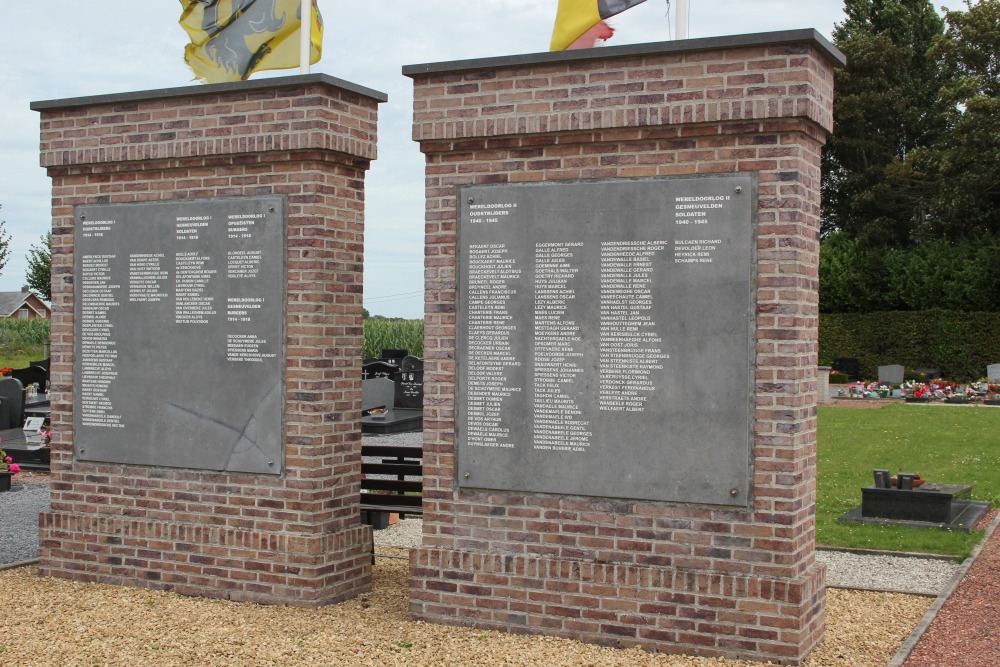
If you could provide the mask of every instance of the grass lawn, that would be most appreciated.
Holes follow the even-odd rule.
[[[21,368],[25,368],[29,366],[30,361],[42,360],[43,346],[30,346],[23,349],[7,350],[9,349],[0,349],[0,367],[9,367],[17,369]]]
[[[818,443],[817,541],[819,545],[935,553],[966,557],[982,537],[982,532],[972,534],[940,530],[872,526],[839,523],[838,518],[861,503],[861,487],[873,485],[872,470],[876,468],[917,473],[930,482],[973,485],[973,499],[1000,504],[1000,408],[950,406],[929,406],[895,403],[880,408],[868,409],[819,407]]]

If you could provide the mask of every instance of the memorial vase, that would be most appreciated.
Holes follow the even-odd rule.
[[[0,473],[0,492],[9,491],[11,490],[11,481],[14,474],[8,471],[4,471]]]

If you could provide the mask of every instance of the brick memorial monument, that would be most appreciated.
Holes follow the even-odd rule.
[[[41,163],[53,181],[52,464],[51,509],[40,520],[40,574],[254,602],[315,606],[347,599],[370,588],[371,528],[359,524],[364,177],[376,153],[378,105],[387,99],[380,93],[321,74],[34,103],[41,116]]]
[[[813,29],[775,33],[409,66],[403,72],[414,80],[414,136],[426,158],[426,187],[423,544],[411,552],[410,609],[415,619],[666,651],[800,663],[821,639],[825,625],[825,569],[814,560],[820,151],[832,126],[833,71],[844,57]]]

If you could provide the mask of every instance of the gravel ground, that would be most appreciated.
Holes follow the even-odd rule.
[[[881,555],[866,555],[837,551],[817,550],[817,560],[827,565],[827,584],[834,587],[858,589],[902,592],[914,594],[937,595],[944,591],[960,567],[959,563],[935,559]]]
[[[49,509],[49,489],[46,475],[20,473],[13,478],[12,490],[0,494],[0,564],[20,562],[38,557],[38,514]]]
[[[126,665],[163,666],[408,665],[557,665],[703,667],[748,667],[759,663],[655,654],[594,646],[551,637],[527,637],[474,629],[432,625],[408,620],[406,551],[380,548],[378,558],[371,592],[350,602],[314,610],[182,597],[175,594],[38,577],[34,566],[0,571],[0,665],[24,667],[61,667]],[[805,664],[811,667],[883,667],[930,605],[929,598],[883,593],[831,590],[828,596],[828,628],[825,640]]]
[[[0,609],[18,611],[0,614],[0,665],[201,665],[581,665],[750,666],[758,663],[691,658],[603,648],[548,637],[525,637],[412,622],[407,616],[407,547],[420,543],[422,520],[408,519],[375,534],[378,556],[371,594],[344,604],[317,610],[270,607],[184,597],[160,592],[85,584],[37,577],[33,566],[0,572]],[[812,667],[883,667],[933,602],[929,597],[832,588],[828,593],[828,630],[824,642],[806,664]],[[995,638],[990,644],[990,623],[1000,616],[1000,585],[995,581],[1000,570],[1000,547],[995,544],[985,551],[958,591],[918,646],[906,667],[984,665],[1000,664]],[[958,566],[944,561],[823,551],[817,557],[828,565],[828,584],[936,595],[946,584]],[[17,477],[21,490],[0,495],[0,564],[37,557],[37,513],[48,507],[47,476],[28,473]],[[420,432],[375,437],[379,443],[420,444]],[[951,649],[958,645],[976,660],[957,662]],[[969,590],[966,584],[975,575],[977,581]],[[971,644],[955,644],[956,636]]]

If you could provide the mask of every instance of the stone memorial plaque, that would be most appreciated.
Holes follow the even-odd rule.
[[[259,197],[77,207],[75,239],[75,380],[74,403],[75,457],[80,460],[241,472],[280,474],[283,463],[284,439],[285,252],[286,218],[284,197]]]
[[[471,488],[743,506],[750,504],[753,400],[756,224],[756,175],[742,175],[468,187],[459,190],[458,262],[459,266],[456,424],[458,484]]]

